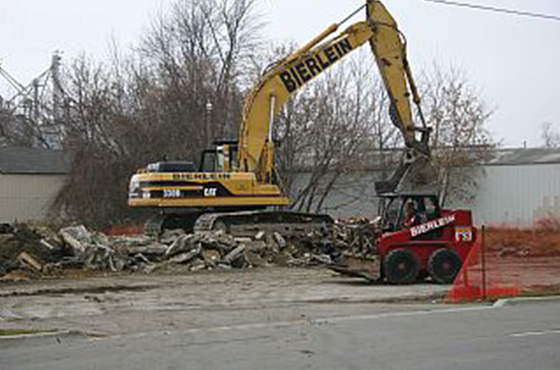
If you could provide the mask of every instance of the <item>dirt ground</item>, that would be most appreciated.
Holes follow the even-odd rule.
[[[486,253],[485,263],[486,267],[486,282],[489,288],[509,286],[519,288],[522,293],[529,294],[543,292],[558,292],[560,287],[560,229],[557,224],[547,225],[542,224],[540,228],[530,229],[502,228],[487,228],[484,234],[484,241]],[[469,272],[471,284],[480,284],[482,280],[482,258],[481,249],[468,258],[476,263],[469,267]]]
[[[267,322],[279,322],[299,320],[315,320],[343,315],[355,315],[404,310],[416,305],[421,307],[439,305],[450,286],[430,284],[405,286],[369,285],[364,280],[344,278],[324,269],[273,268],[248,270],[237,272],[215,272],[177,275],[118,275],[71,279],[54,279],[0,284],[0,330],[76,331],[96,336],[133,334],[154,331],[204,328]]]
[[[560,228],[521,229],[511,228],[488,228],[485,232],[485,242],[489,251],[498,253],[504,255],[512,255],[536,257],[560,257]]]
[[[178,268],[171,271],[149,274],[109,274],[79,270],[63,270],[58,278],[30,279],[24,274],[19,282],[16,275],[0,281],[0,332],[73,331],[92,336],[124,335],[160,331],[221,327],[268,322],[316,321],[325,318],[409,310],[417,305],[420,309],[441,307],[441,303],[451,287],[432,284],[421,284],[406,286],[371,285],[360,279],[349,279],[322,268],[270,268],[190,273]],[[486,232],[487,258],[487,279],[491,286],[513,285],[520,287],[525,292],[544,291],[560,287],[560,234],[556,229],[538,231],[491,229]],[[480,282],[480,262],[471,266],[470,277]]]

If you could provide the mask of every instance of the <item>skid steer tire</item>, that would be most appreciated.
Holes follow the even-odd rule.
[[[439,249],[430,256],[428,263],[428,270],[431,276],[437,283],[444,284],[450,284],[454,282],[462,267],[462,261],[458,254],[455,251],[447,249]]]
[[[420,262],[416,255],[411,251],[404,249],[397,249],[390,252],[385,259],[383,266],[384,268],[384,275],[389,283],[400,285],[407,284],[411,284],[417,281],[421,267]]]

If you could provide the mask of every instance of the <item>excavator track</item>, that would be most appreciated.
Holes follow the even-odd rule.
[[[245,212],[215,213],[209,213],[201,215],[197,220],[194,227],[194,232],[202,232],[216,230],[221,230],[235,236],[242,237],[252,237],[261,232],[266,232],[268,233],[277,232],[286,237],[305,235],[333,223],[333,219],[327,215],[280,211],[247,211]]]
[[[144,226],[144,234],[149,236],[158,237],[166,230],[182,229],[188,232],[192,232],[195,224],[201,213],[192,212],[194,213],[172,214],[159,214],[147,220]]]

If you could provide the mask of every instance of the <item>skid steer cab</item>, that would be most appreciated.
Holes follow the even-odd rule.
[[[393,284],[409,284],[421,281],[427,278],[439,283],[446,284],[452,283],[459,273],[476,240],[476,229],[473,224],[471,211],[441,209],[437,195],[419,194],[380,195],[380,215],[376,222],[378,230],[375,243],[375,250],[368,256],[348,256],[335,270],[347,275],[363,277],[371,281],[386,281]]]

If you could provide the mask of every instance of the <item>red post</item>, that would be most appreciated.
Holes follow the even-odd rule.
[[[485,237],[485,227],[483,224],[481,231],[481,247],[482,269],[482,299],[486,301],[487,295],[487,284],[486,263],[486,258]]]

